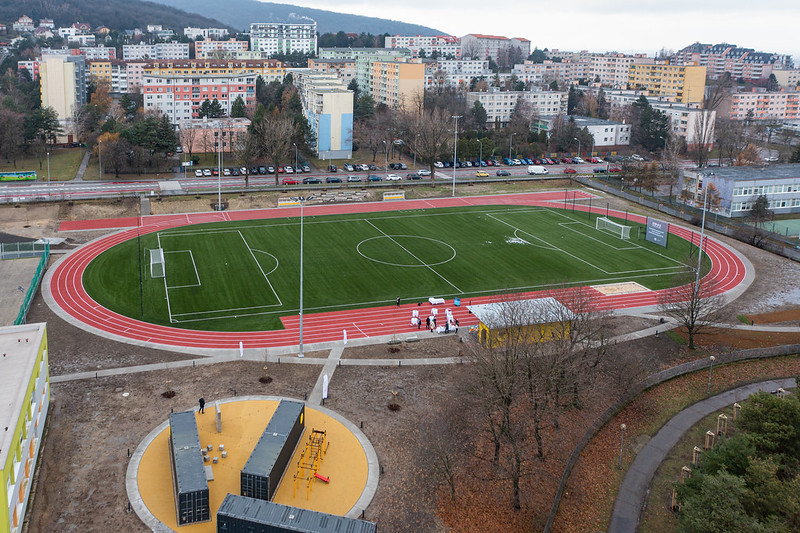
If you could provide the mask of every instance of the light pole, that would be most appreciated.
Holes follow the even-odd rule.
[[[704,190],[703,215],[702,217],[700,239],[699,246],[695,285],[694,292],[695,290],[694,298],[699,300],[699,288],[702,256],[704,233],[708,195],[707,192],[708,188],[708,184],[704,183]]]
[[[512,152],[513,140],[513,136],[517,134],[515,133],[511,133],[510,137],[509,146],[509,159],[512,159]]]
[[[300,279],[299,306],[299,349],[298,358],[304,358],[303,347],[303,266],[304,235],[303,228],[303,207],[305,198],[301,196],[299,197],[300,205],[301,222],[300,227],[300,267],[299,271]]]
[[[51,178],[50,171],[50,153],[48,149],[47,154],[47,159],[48,179],[48,196],[50,196],[50,182]]]
[[[707,389],[707,396],[710,392],[710,388],[713,365],[713,364],[715,360],[715,356],[711,355],[709,359],[710,361]]]
[[[581,141],[577,138],[575,136],[574,141],[575,139],[578,143],[578,157],[582,156],[581,155]]]
[[[221,195],[221,179],[222,175],[221,162],[221,154],[220,150],[221,146],[221,122],[218,126],[218,140],[217,144],[218,150],[218,199],[217,210],[222,212]]]
[[[385,180],[388,175],[388,146],[386,141],[385,140],[381,142],[384,144],[385,158],[385,174],[384,178]]]
[[[458,120],[462,116],[451,116],[455,120],[454,135],[454,148],[453,171],[453,175],[452,196],[455,196],[456,170],[457,166],[457,149],[458,127]]]
[[[620,454],[619,460],[618,469],[622,470],[622,458],[623,454],[624,436],[626,426],[623,422],[620,427],[621,431],[621,435]]]
[[[479,152],[479,157],[478,164],[481,168],[483,166],[482,163],[482,139],[478,139],[479,145],[480,145]]]
[[[295,149],[295,162],[294,171],[296,175],[298,172],[298,148],[296,144],[297,143],[292,143],[292,144]]]
[[[102,155],[102,140],[98,138],[98,151],[99,163],[100,179],[102,180],[103,176]]]

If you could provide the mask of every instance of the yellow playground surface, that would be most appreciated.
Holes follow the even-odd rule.
[[[168,442],[169,426],[159,433],[144,451],[137,472],[137,483],[143,502],[152,514],[165,525],[176,531],[191,533],[205,533],[216,532],[216,512],[227,493],[240,494],[240,472],[280,402],[276,400],[250,399],[220,403],[222,432],[217,434],[214,403],[206,403],[205,414],[195,412],[201,446],[212,445],[211,458],[218,458],[216,465],[211,461],[204,463],[212,468],[214,479],[209,481],[209,494],[212,519],[206,522],[178,527],[177,522]],[[357,437],[341,422],[307,404],[305,410],[305,429],[273,500],[277,503],[344,516],[355,505],[367,483],[368,471],[367,455]],[[299,458],[306,448],[313,430],[325,432],[324,454],[318,469],[319,475],[329,479],[327,483],[310,475],[308,470],[301,471],[301,480],[295,484],[294,479]],[[223,458],[221,444],[227,456]]]

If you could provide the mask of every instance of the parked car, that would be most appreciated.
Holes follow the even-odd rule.
[[[499,176],[510,176],[510,172],[508,170],[502,169],[500,169],[496,171],[496,175]]]
[[[342,179],[338,177],[327,177],[325,181],[327,182],[325,183],[342,183]]]
[[[266,174],[274,174],[275,170],[273,166],[269,166],[268,165]]]
[[[212,168],[211,171],[212,175],[215,176],[219,176],[219,170],[216,168]]]
[[[294,170],[292,166],[285,166],[284,168],[284,172],[288,174],[290,174],[294,173]]]
[[[402,177],[398,175],[394,174],[388,174],[385,179],[388,181],[401,181],[402,179]]]
[[[623,170],[619,167],[615,167],[610,167],[608,170],[608,172],[617,173],[615,172],[620,172]]]
[[[362,180],[363,179],[359,176],[358,176],[351,175],[347,177],[347,182],[361,182]]]
[[[418,180],[423,179],[422,175],[421,175],[418,173],[414,173],[412,174],[407,174],[406,179],[413,180]]]
[[[343,169],[346,171],[350,172],[354,171],[354,169],[352,165],[348,163],[346,163],[343,165]]]
[[[377,181],[382,181],[382,176],[372,174],[368,176],[368,181],[374,182]]]
[[[260,166],[258,167],[257,168],[257,173],[262,175],[267,174],[267,170],[265,166]]]
[[[198,177],[202,177],[203,175],[203,171],[199,169],[196,169],[194,172],[195,176]]]
[[[567,168],[565,168],[563,172],[566,174],[574,174],[577,172],[576,169],[569,167]]]
[[[572,163],[572,160],[573,159],[564,157],[559,160],[563,163],[568,163],[566,164]]]
[[[594,168],[593,171],[595,173],[606,173],[607,171],[608,170],[604,167],[597,167],[599,168]]]
[[[629,157],[633,160],[636,161],[640,161],[640,162],[645,160],[643,157],[638,154],[633,154]]]
[[[573,156],[572,161],[574,164],[582,164],[586,162],[582,159],[583,158],[578,157],[574,157]]]
[[[359,166],[358,164],[358,169],[362,171],[368,171],[370,170],[370,166],[366,164],[360,164]]]
[[[421,169],[416,172],[421,176],[430,176],[431,174],[430,170],[426,169]]]
[[[294,178],[283,178],[281,182],[282,185],[293,185],[300,184],[298,180]]]
[[[231,170],[228,168],[223,168],[223,175],[226,176],[231,176]]]
[[[336,165],[332,164],[329,164],[328,169],[329,172],[337,172],[337,168]]]
[[[303,164],[302,166],[303,172],[309,173],[310,172],[311,172],[310,166],[306,164]]]
[[[303,178],[303,183],[306,184],[321,184],[322,180],[319,178],[313,177]]]
[[[234,168],[231,169],[231,174],[234,176],[239,176],[240,174],[240,173],[239,169],[234,167]]]
[[[376,165],[374,164],[369,164],[368,166],[368,170],[371,171],[376,171],[377,169]]]
[[[280,174],[285,172],[285,170],[283,166],[278,166],[277,168],[277,172]]]
[[[478,170],[477,172],[476,170],[476,177],[489,177],[489,175],[486,171],[482,170]]]
[[[520,159],[516,158],[514,159],[513,160],[513,164],[516,165],[522,165],[522,163]]]
[[[211,169],[203,169],[202,171],[202,175],[205,177],[209,177],[213,175],[212,174]]]
[[[511,165],[513,164],[509,158],[505,157],[502,160],[505,165]]]
[[[545,175],[549,173],[549,171],[544,167],[540,165],[532,165],[527,167],[527,173],[530,175]]]

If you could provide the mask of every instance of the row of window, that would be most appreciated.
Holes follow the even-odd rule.
[[[790,199],[770,200],[768,206],[769,209],[791,208],[800,207],[800,198]],[[754,202],[747,201],[749,202],[732,202],[732,211],[748,211],[752,209]]]
[[[733,196],[744,196],[774,194],[800,192],[800,184],[776,184],[774,185],[753,186],[735,187],[733,190]]]

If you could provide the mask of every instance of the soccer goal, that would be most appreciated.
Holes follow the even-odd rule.
[[[613,233],[623,239],[630,239],[630,231],[631,227],[612,221],[605,217],[598,217],[596,220],[596,230],[608,231]]]
[[[152,278],[163,278],[165,274],[164,258],[163,249],[160,248],[156,249],[150,249],[150,272]]]

